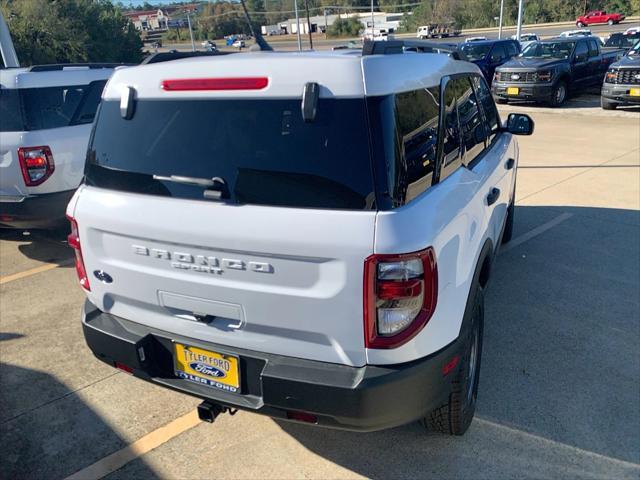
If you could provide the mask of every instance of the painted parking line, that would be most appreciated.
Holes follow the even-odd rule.
[[[573,216],[571,213],[566,212],[561,214],[549,221],[510,241],[507,245],[502,246],[500,249],[500,253],[504,253],[538,236],[554,227]]]
[[[0,277],[0,285],[8,283],[34,275],[54,269],[60,267],[67,266],[73,264],[74,259],[69,259],[55,263],[46,264],[24,271],[13,274]]]
[[[197,410],[193,411],[180,417],[166,425],[151,432],[129,445],[120,450],[69,476],[64,480],[81,480],[100,479],[121,468],[125,465],[139,457],[160,446],[175,437],[198,425],[201,422],[198,417]]]

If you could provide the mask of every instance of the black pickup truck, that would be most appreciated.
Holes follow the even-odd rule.
[[[586,37],[558,38],[534,43],[526,47],[522,54],[498,68],[493,79],[492,90],[497,102],[504,103],[511,101],[532,101],[556,107],[562,105],[570,93],[589,87],[600,86],[610,65],[623,55],[624,49],[601,49],[596,37]]]

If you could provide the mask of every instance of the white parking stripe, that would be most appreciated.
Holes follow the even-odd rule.
[[[87,480],[100,479],[121,468],[128,463],[156,448],[173,438],[196,426],[200,423],[197,413],[198,412],[194,410],[189,413],[180,417],[166,425],[155,430],[149,433],[133,443],[118,451],[67,477],[65,480]]]
[[[539,235],[556,226],[562,222],[573,216],[573,214],[565,212],[566,213],[561,214],[553,219],[541,225],[518,237],[512,240],[506,245],[500,248],[500,253],[504,253],[526,242]]]

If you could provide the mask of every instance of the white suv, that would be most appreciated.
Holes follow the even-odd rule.
[[[531,134],[534,123],[525,115],[515,115],[502,127],[488,87],[476,65],[440,54],[408,52],[404,41],[366,42],[364,50],[309,53],[254,53],[191,59],[119,70],[107,84],[89,147],[85,180],[67,208],[72,227],[69,243],[76,249],[78,275],[87,295],[82,322],[87,343],[99,359],[148,381],[205,399],[199,411],[205,420],[233,407],[276,417],[343,429],[376,430],[423,419],[428,426],[447,433],[462,434],[471,422],[475,404],[482,344],[483,294],[498,244],[511,236],[518,147],[512,133]]]
[[[87,147],[92,123],[99,104],[103,87],[115,68],[113,64],[66,65],[37,65],[30,68],[10,68],[0,70],[0,226],[22,228],[38,228],[51,227],[64,222],[65,208],[82,179]]]

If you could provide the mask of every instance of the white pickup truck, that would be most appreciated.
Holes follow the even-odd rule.
[[[497,249],[512,234],[518,148],[513,134],[532,134],[534,123],[527,115],[513,114],[503,124],[479,68],[444,54],[423,53],[419,42],[365,42],[364,49],[298,53],[255,52],[212,58],[196,58],[117,70],[106,86],[89,148],[85,180],[66,209],[72,228],[68,243],[75,248],[77,273],[88,298],[81,317],[87,344],[99,359],[144,380],[202,398],[201,418],[211,420],[221,412],[239,408],[288,420],[352,430],[378,430],[421,419],[429,428],[452,434],[464,434],[472,419],[477,397],[484,317],[483,298]]]

